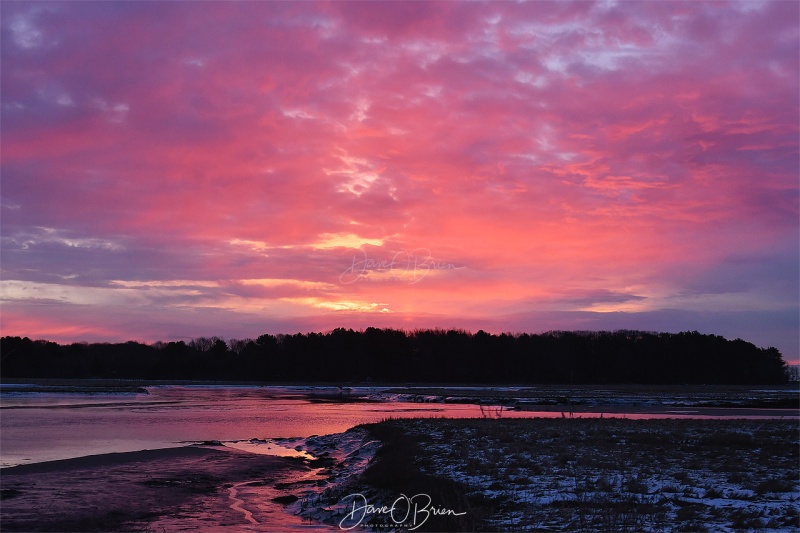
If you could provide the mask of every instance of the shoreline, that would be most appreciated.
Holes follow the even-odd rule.
[[[127,452],[115,452],[96,454],[91,454],[72,458],[49,460],[0,468],[0,475],[20,475],[50,473],[62,473],[66,471],[97,468],[132,463],[206,456],[211,448],[187,445],[166,448],[146,449]]]

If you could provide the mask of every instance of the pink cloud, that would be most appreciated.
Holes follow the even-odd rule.
[[[464,3],[438,2],[213,4],[200,11],[189,4],[62,4],[2,4],[2,219],[5,334],[70,334],[151,338],[204,326],[223,329],[196,334],[224,334],[264,324],[306,327],[369,325],[524,325],[527,315],[532,329],[618,321],[621,328],[646,316],[656,330],[666,310],[685,313],[685,322],[670,314],[664,326],[691,323],[701,312],[728,318],[705,322],[736,333],[730,311],[797,315],[798,162],[798,6],[793,3]],[[339,282],[359,247],[379,260],[424,247],[440,262],[464,268],[438,271],[411,285],[406,274],[375,273],[350,285]],[[37,318],[37,307],[26,306],[27,292],[70,295]],[[167,282],[178,280],[202,282],[197,288],[130,286],[122,292],[117,282]],[[774,332],[789,357],[797,357],[796,343],[784,328]],[[757,258],[744,270],[730,269],[731,257]],[[83,327],[68,309],[86,308]],[[256,279],[290,280],[283,284],[253,285]],[[173,317],[174,329],[158,326],[164,315]],[[606,313],[601,321],[580,313]]]

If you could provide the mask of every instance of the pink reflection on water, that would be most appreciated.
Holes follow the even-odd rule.
[[[389,418],[432,417],[459,418],[566,418],[691,419],[739,418],[746,419],[798,418],[797,410],[761,409],[608,406],[601,409],[575,405],[571,415],[567,406],[535,407],[535,411],[513,410],[506,407],[455,403],[417,403],[405,401],[353,401],[334,387],[160,386],[148,388],[150,394],[61,394],[55,393],[3,394],[0,398],[0,441],[3,467],[27,463],[105,453],[179,446],[189,442],[218,441],[226,442],[311,436],[343,432],[356,425],[377,422]]]

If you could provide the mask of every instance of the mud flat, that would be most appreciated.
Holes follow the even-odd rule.
[[[242,452],[226,448],[187,446],[187,447],[108,454],[19,466],[0,470],[1,513],[0,527],[4,531],[172,531],[190,530],[239,531],[245,530],[264,531],[306,527],[306,521],[283,511],[282,497],[292,499],[292,491],[284,488],[317,472],[301,460]]]

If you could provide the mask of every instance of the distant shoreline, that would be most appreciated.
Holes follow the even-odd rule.
[[[349,402],[376,401],[403,401],[421,403],[455,403],[503,406],[505,410],[526,411],[584,413],[669,413],[681,408],[699,410],[698,415],[723,416],[731,414],[726,409],[741,409],[741,416],[757,416],[767,410],[774,411],[771,416],[781,416],[785,410],[789,416],[797,416],[800,411],[800,391],[795,383],[772,385],[650,385],[631,384],[601,385],[518,384],[513,385],[397,383],[267,382],[204,381],[200,380],[77,379],[15,378],[0,381],[0,393],[5,395],[14,393],[147,394],[147,387],[184,387],[273,388],[277,394],[297,396],[315,400]]]

